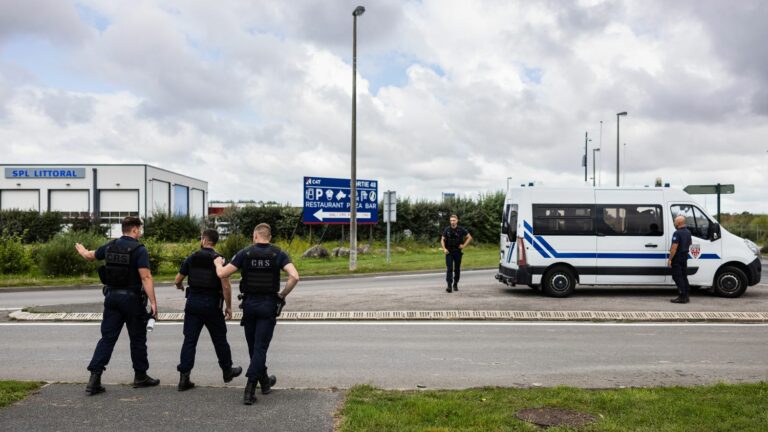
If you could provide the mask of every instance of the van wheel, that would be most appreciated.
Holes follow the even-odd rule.
[[[576,282],[575,278],[570,270],[565,267],[555,267],[546,272],[542,282],[543,292],[547,295],[553,297],[562,298],[570,296],[574,292]]]
[[[714,292],[719,296],[729,298],[735,298],[740,296],[746,291],[747,285],[747,276],[741,269],[731,266],[725,266],[717,274],[714,281]]]

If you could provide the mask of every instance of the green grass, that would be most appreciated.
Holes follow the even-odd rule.
[[[32,382],[10,381],[0,381],[0,407],[5,407],[25,398],[28,394],[42,386],[43,382]]]
[[[724,384],[696,387],[640,388],[606,390],[586,390],[567,387],[526,389],[504,388],[486,388],[457,391],[386,391],[367,386],[357,386],[349,391],[345,405],[339,413],[341,432],[380,431],[538,431],[543,429],[514,417],[517,411],[526,408],[552,407],[575,410],[593,415],[599,420],[578,430],[583,431],[636,431],[659,432],[688,431],[706,432],[713,431],[768,431],[768,383],[752,384]],[[559,427],[547,429],[548,432],[567,431],[572,429]]]
[[[415,242],[406,242],[391,246],[391,264],[386,263],[386,245],[382,242],[374,242],[370,254],[358,254],[358,266],[356,272],[349,272],[349,257],[333,257],[324,259],[314,258],[301,258],[302,253],[311,246],[305,241],[294,241],[290,245],[284,242],[277,242],[291,256],[301,276],[325,276],[406,271],[443,270],[445,265],[444,255],[438,244],[430,246]],[[64,277],[51,277],[44,274],[35,266],[29,273],[14,275],[0,275],[0,287],[90,285],[100,283],[96,275],[88,275]],[[483,244],[471,244],[465,251],[462,263],[462,269],[489,268],[498,266],[499,254],[497,245]],[[178,270],[180,263],[170,259],[164,259],[161,263],[159,272],[153,275],[156,282],[167,282],[172,281]],[[340,244],[336,241],[322,244],[329,252]],[[178,245],[167,244],[169,250]],[[360,242],[361,247],[365,242]]]

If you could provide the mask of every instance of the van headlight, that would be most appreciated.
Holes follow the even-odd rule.
[[[756,256],[760,257],[760,250],[758,246],[755,243],[748,239],[744,239],[744,241],[747,246]]]

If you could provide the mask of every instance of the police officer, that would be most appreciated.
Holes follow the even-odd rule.
[[[184,260],[175,279],[177,289],[184,290],[183,281],[188,275],[188,283],[183,332],[184,338],[180,355],[180,362],[177,368],[181,376],[177,389],[183,391],[193,388],[194,384],[189,378],[194,364],[197,341],[204,326],[208,329],[223,375],[224,382],[229,382],[242,373],[242,367],[232,367],[231,350],[226,338],[227,329],[225,320],[232,318],[231,299],[231,286],[229,278],[219,279],[213,260],[220,256],[213,248],[219,240],[218,231],[207,228],[201,235],[201,249]],[[223,302],[226,306],[222,314]]]
[[[277,316],[287,296],[299,282],[299,275],[289,256],[271,243],[271,229],[268,224],[262,223],[255,227],[253,234],[254,244],[238,252],[226,266],[222,257],[216,258],[214,262],[216,266],[218,277],[227,278],[239,269],[241,274],[240,290],[243,296],[243,319],[241,323],[244,327],[245,335],[247,341],[251,362],[246,374],[248,380],[244,394],[244,404],[250,405],[256,402],[255,391],[257,384],[261,386],[261,394],[268,394],[276,383],[276,376],[267,374],[266,356],[273,334]],[[281,269],[289,275],[284,288],[280,292],[280,273]]]
[[[146,325],[150,317],[157,317],[157,307],[152,276],[149,267],[149,256],[147,250],[138,240],[142,234],[142,221],[138,217],[130,216],[122,220],[122,237],[111,241],[94,251],[87,250],[81,243],[74,245],[79,254],[89,261],[105,260],[105,264],[99,268],[99,275],[104,286],[105,296],[103,316],[101,327],[102,336],[97,345],[88,368],[91,374],[86,390],[86,394],[93,395],[106,391],[101,384],[101,376],[112,355],[113,350],[124,324],[127,329],[130,340],[130,350],[133,368],[135,372],[133,388],[157,386],[160,380],[152,378],[146,374],[149,367],[146,340]],[[147,314],[146,305],[148,299],[152,312]]]
[[[684,304],[689,302],[689,284],[687,276],[687,262],[689,250],[692,241],[691,233],[686,226],[685,216],[679,215],[674,220],[674,224],[677,230],[673,233],[668,263],[671,268],[672,277],[676,284],[679,293],[678,297],[671,300],[671,302]]]
[[[458,217],[455,215],[450,215],[450,226],[445,228],[442,233],[441,242],[442,247],[445,254],[446,268],[447,266],[446,276],[447,286],[446,291],[450,293],[454,290],[458,292],[458,285],[460,274],[461,261],[463,253],[463,249],[471,242],[472,238],[468,231],[464,227],[458,226]]]

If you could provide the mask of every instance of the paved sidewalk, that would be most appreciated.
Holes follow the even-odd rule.
[[[116,431],[147,432],[168,431],[236,431],[245,430],[299,432],[304,431],[332,431],[335,413],[343,398],[343,392],[324,390],[291,390],[275,389],[271,395],[262,395],[257,391],[258,402],[250,407],[242,404],[242,387],[232,388],[200,387],[181,393],[173,386],[162,386],[146,389],[135,389],[126,385],[108,385],[106,393],[88,397],[84,392],[85,384],[51,384],[24,400],[0,410],[0,431],[76,431],[91,430],[103,432]]]

